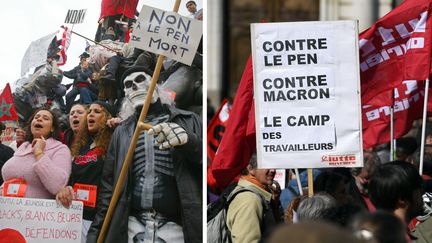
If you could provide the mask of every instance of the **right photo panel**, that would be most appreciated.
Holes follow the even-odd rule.
[[[432,130],[431,125],[432,101],[429,97],[429,78],[431,71],[432,37],[432,2],[428,0],[320,0],[230,1],[206,1],[207,98],[207,242],[268,242],[272,243],[293,242],[430,242],[432,203]]]

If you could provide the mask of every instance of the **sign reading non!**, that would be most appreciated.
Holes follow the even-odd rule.
[[[68,12],[64,21],[64,23],[71,24],[76,24],[83,23],[86,13],[87,9],[83,9],[79,10],[68,10]]]
[[[259,168],[297,168],[342,167],[354,167],[362,165],[359,64],[358,63],[358,37],[357,23],[353,21],[334,21],[330,22],[303,22],[251,24],[254,79],[254,90],[258,164]]]

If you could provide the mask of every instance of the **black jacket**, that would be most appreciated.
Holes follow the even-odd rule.
[[[166,107],[166,111],[170,114],[168,121],[176,123],[185,129],[188,134],[188,142],[184,145],[172,148],[173,161],[175,161],[175,175],[177,187],[179,194],[180,202],[172,202],[181,204],[182,223],[185,242],[191,243],[198,242],[202,242],[202,126],[200,118],[194,113],[177,109],[172,107]],[[136,116],[131,116],[115,129],[108,151],[107,158],[104,165],[97,205],[97,214],[89,230],[87,240],[88,243],[96,242],[106,214],[110,200],[119,176],[135,128],[136,120]],[[131,189],[131,165],[117,204],[113,212],[111,222],[107,231],[104,242],[120,243],[128,241],[128,218],[130,210],[130,202],[132,194]]]
[[[5,163],[14,155],[14,150],[8,146],[0,143],[0,185],[3,184],[3,179],[1,173],[2,168]]]

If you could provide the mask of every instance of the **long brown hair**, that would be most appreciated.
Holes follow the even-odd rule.
[[[105,158],[106,154],[113,130],[106,125],[108,119],[112,118],[111,114],[107,110],[104,106],[101,106],[104,116],[100,121],[98,121],[100,128],[97,133],[94,137],[94,142],[98,148],[102,150],[102,157]],[[87,108],[87,113],[82,119],[80,123],[80,128],[77,135],[77,138],[72,145],[71,152],[72,156],[76,156],[80,154],[80,149],[87,144],[90,138],[90,135],[88,130],[87,119],[88,114],[89,110]]]

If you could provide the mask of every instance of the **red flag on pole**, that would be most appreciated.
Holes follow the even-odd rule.
[[[14,120],[18,120],[18,116],[14,105],[11,90],[9,83],[7,83],[6,86],[3,91],[0,95],[0,121]]]
[[[212,172],[219,186],[225,187],[233,181],[247,165],[252,154],[256,150],[255,131],[255,127],[253,99],[253,78],[252,59],[250,56],[243,73],[230,114],[227,126],[221,142],[212,163]]]
[[[372,27],[359,35],[362,103],[363,139],[364,148],[369,148],[390,141],[390,107],[394,106],[394,138],[402,137],[412,126],[412,122],[422,116],[422,111],[424,92],[424,84],[415,80],[424,80],[429,77],[431,57],[432,28],[431,9],[432,4],[430,0],[407,0],[375,23]]]
[[[226,125],[227,125],[231,108],[229,104],[227,99],[224,99],[216,113],[209,123],[207,130],[207,154],[210,160],[213,161],[214,157],[222,139],[222,137],[226,129]]]
[[[230,104],[229,104],[227,99],[224,99],[216,113],[209,123],[207,130],[207,155],[210,163],[208,164],[207,171],[207,185],[211,188],[213,192],[218,193],[222,192],[222,188],[218,185],[212,173],[211,166],[211,162],[213,161],[214,157],[222,139],[224,133],[229,119],[229,115],[231,108]]]
[[[58,62],[58,65],[61,66],[67,63],[67,57],[66,52],[70,45],[72,33],[71,30],[66,27],[64,27],[64,31],[62,35],[62,37],[61,44],[62,48],[60,52],[60,58]]]

